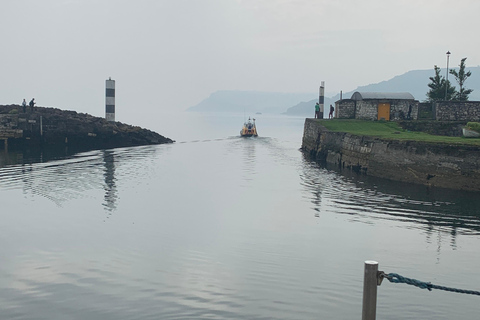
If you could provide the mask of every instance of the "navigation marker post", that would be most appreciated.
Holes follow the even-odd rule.
[[[110,76],[109,78],[106,82],[106,98],[105,102],[106,106],[106,110],[105,119],[108,121],[114,122],[115,120],[115,80],[111,80]]]
[[[318,118],[321,119],[325,118],[324,117],[324,90],[325,82],[323,81],[321,81],[321,85],[319,91],[319,103],[320,109]]]

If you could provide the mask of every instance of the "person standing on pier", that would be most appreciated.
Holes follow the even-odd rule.
[[[34,110],[34,108],[35,102],[33,97],[32,99],[29,103],[29,105],[32,113]]]
[[[331,104],[330,106],[329,119],[332,119],[333,117],[334,108]]]
[[[26,101],[24,98],[22,104],[23,109],[23,113],[26,113]]]
[[[320,108],[318,101],[315,106],[315,114],[314,118],[319,118],[319,114]]]

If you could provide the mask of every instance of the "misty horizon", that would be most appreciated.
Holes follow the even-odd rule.
[[[116,80],[118,121],[142,123],[146,115],[184,110],[197,104],[216,91],[229,90],[296,93],[303,92],[316,94],[321,80],[326,82],[325,95],[329,96],[353,90],[358,87],[381,82],[414,70],[433,70],[434,65],[446,69],[446,52],[451,51],[449,68],[457,67],[463,57],[467,57],[467,67],[480,65],[480,45],[464,30],[479,30],[480,24],[475,14],[480,10],[480,2],[465,0],[448,7],[410,1],[400,3],[371,0],[362,2],[314,1],[235,0],[165,1],[144,0],[139,2],[104,0],[100,1],[58,0],[7,0],[0,3],[0,30],[2,45],[1,59],[4,63],[0,80],[2,103],[21,103],[22,99],[35,98],[38,105],[55,107],[102,116],[104,109],[104,81],[110,77]],[[438,22],[461,20],[463,25]]]

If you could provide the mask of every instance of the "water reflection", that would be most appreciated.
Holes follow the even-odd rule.
[[[136,164],[153,158],[159,146],[149,146],[147,147],[137,147],[106,150],[98,150],[72,155],[54,151],[34,153],[10,152],[3,152],[0,156],[0,189],[10,190],[21,189],[26,197],[43,197],[53,202],[60,207],[64,202],[74,199],[80,199],[93,196],[85,191],[94,190],[104,190],[103,205],[106,210],[110,212],[116,210],[118,197],[117,193],[117,167],[127,167],[121,174],[125,175],[134,174],[139,170],[143,172],[144,167]]]
[[[458,234],[480,234],[480,213],[476,210],[480,205],[479,193],[451,190],[397,182],[363,175],[359,175],[347,170],[339,171],[335,168],[322,166],[310,160],[305,155],[301,178],[303,187],[307,190],[314,209],[318,214],[321,209],[324,213],[328,211],[338,214],[352,215],[353,220],[371,224],[374,219],[400,221],[405,228],[419,228],[425,231],[428,243],[436,236],[439,250],[441,240],[447,235],[450,239],[451,248],[456,249],[456,239]]]
[[[242,168],[243,174],[243,179],[247,181],[251,181],[255,173],[256,156],[255,151],[257,139],[253,137],[249,138],[240,138],[240,142],[242,145],[242,160],[243,164]]]
[[[0,149],[0,168],[5,167],[5,166],[20,163],[24,162],[23,161],[23,153],[13,152],[8,152],[2,149],[1,151]]]
[[[105,187],[104,185],[105,192],[104,201],[105,201],[104,205],[108,211],[112,211],[116,209],[116,203],[117,193],[115,181],[115,158],[114,153],[111,149],[102,151],[103,155],[103,160],[105,169],[104,174]]]

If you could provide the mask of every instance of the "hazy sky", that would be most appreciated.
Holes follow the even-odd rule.
[[[22,99],[35,97],[39,105],[86,112],[100,116],[104,115],[105,80],[109,77],[116,80],[117,120],[128,123],[127,115],[134,112],[169,109],[183,110],[201,101],[217,90],[248,90],[282,92],[317,92],[321,80],[325,81],[327,96],[354,89],[358,86],[382,81],[414,69],[433,69],[435,63],[445,70],[447,50],[451,51],[450,66],[458,66],[462,57],[468,57],[467,66],[480,66],[480,43],[478,39],[480,0],[445,1],[441,0],[362,0],[78,0],[0,0],[0,104],[21,103]]]

